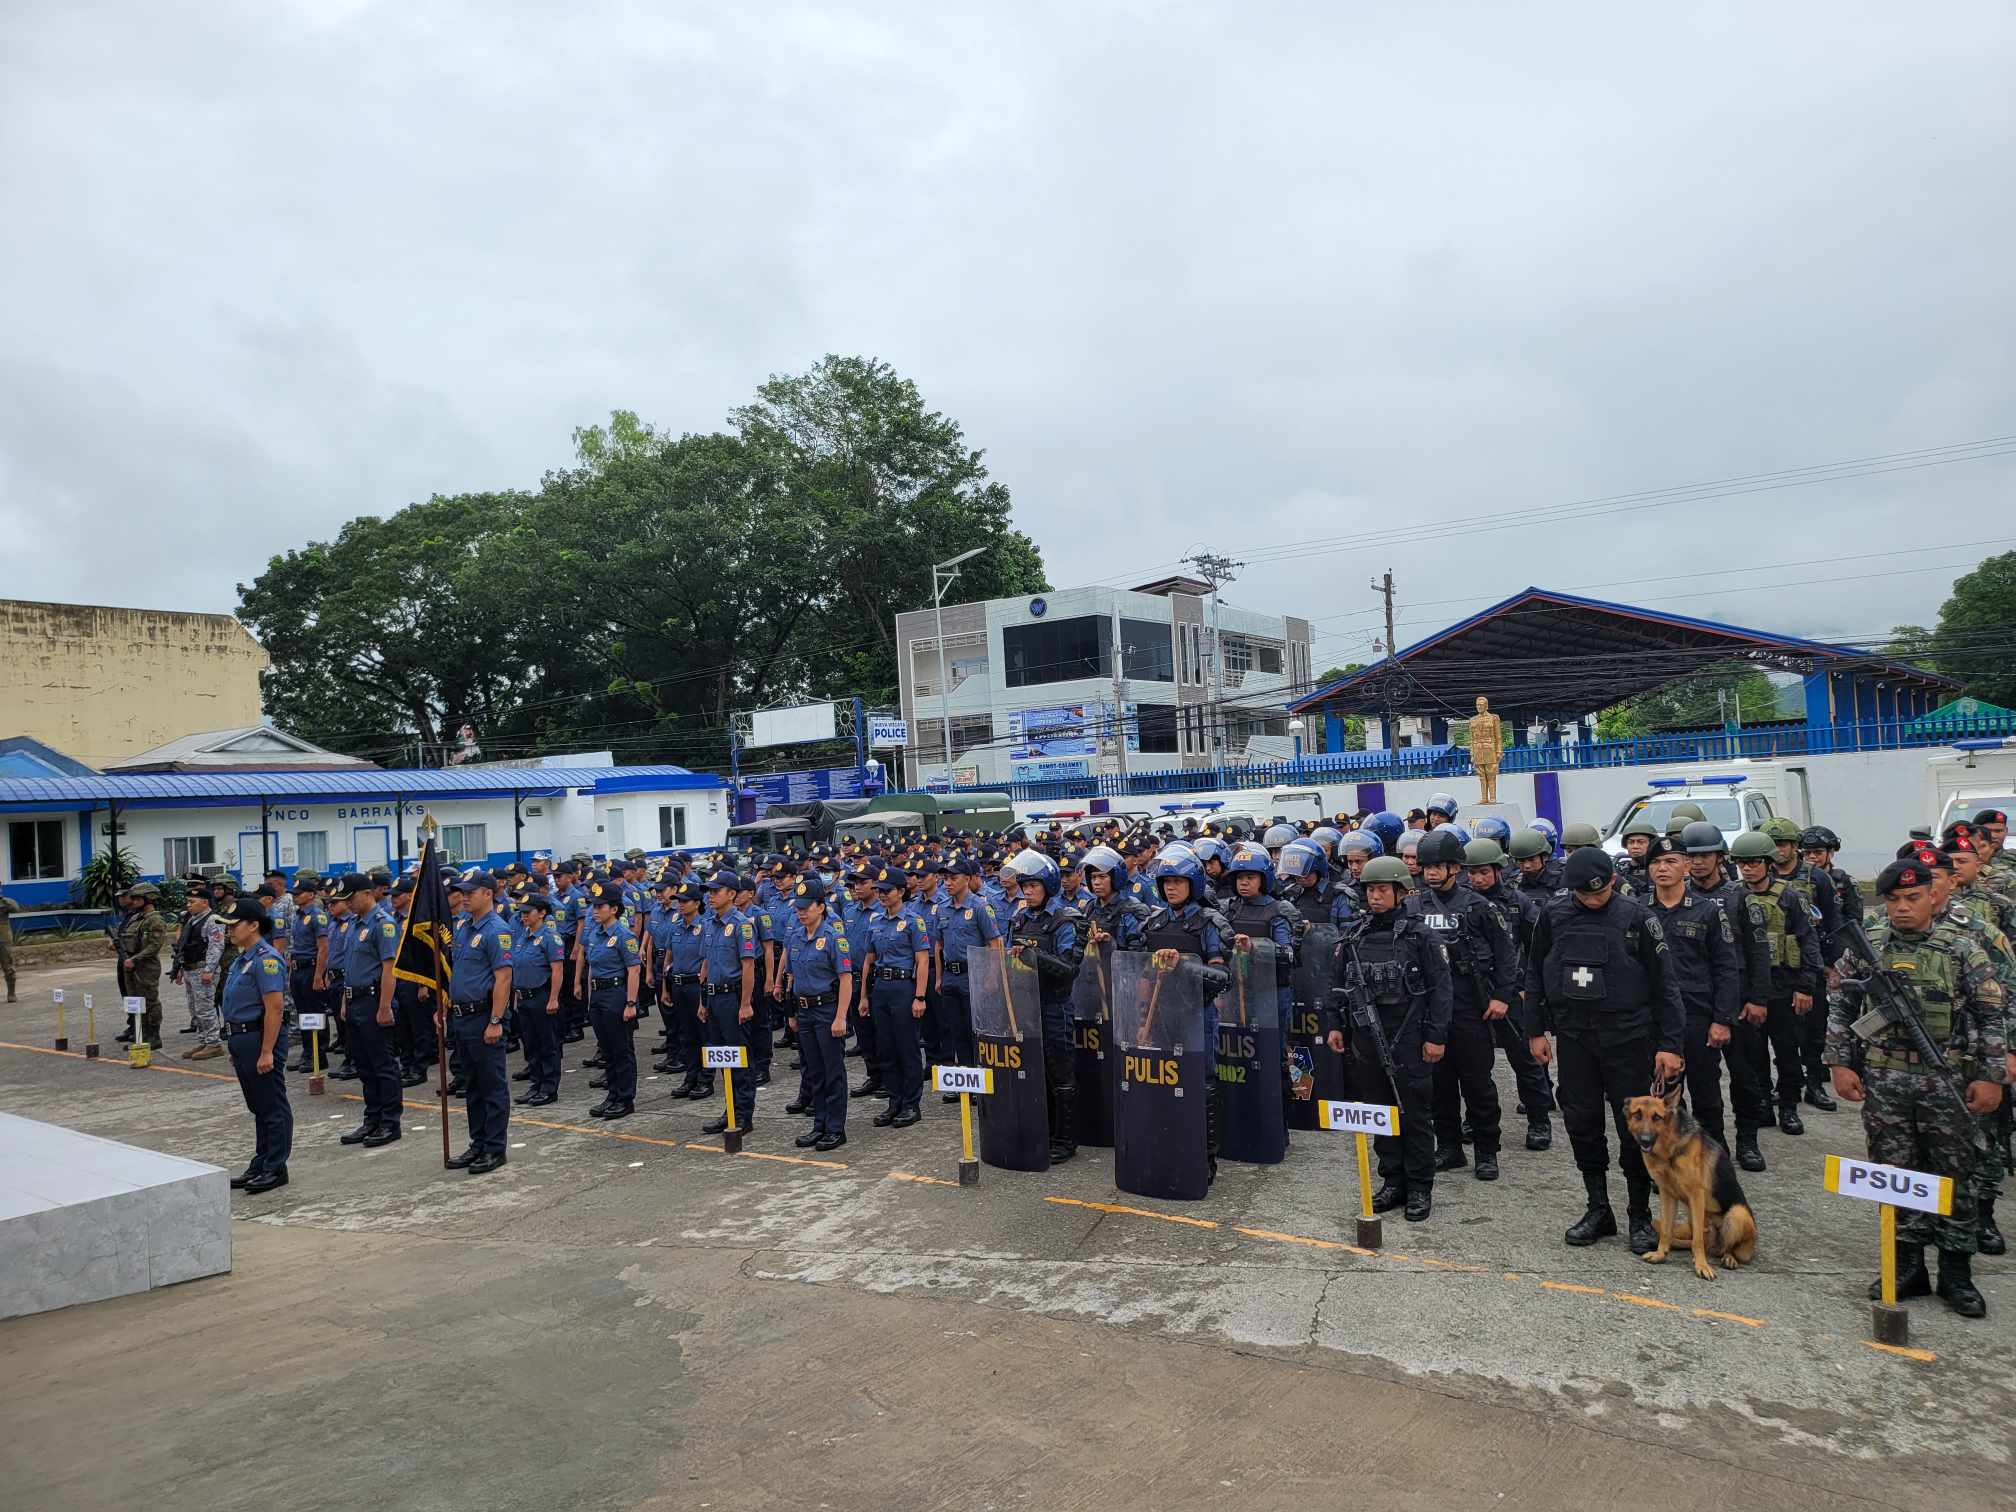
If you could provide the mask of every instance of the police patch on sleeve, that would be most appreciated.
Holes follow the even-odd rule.
[[[281,964],[277,957],[267,956],[262,959],[261,969],[264,974],[277,976],[281,974]]]

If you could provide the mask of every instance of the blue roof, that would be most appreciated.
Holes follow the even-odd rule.
[[[599,792],[660,791],[725,788],[725,780],[672,765],[583,768],[501,767],[335,771],[146,774],[13,778],[0,777],[0,808],[93,807],[111,802],[139,807],[256,804],[262,800],[333,801],[348,799],[465,799],[555,796],[569,788]]]
[[[18,736],[0,739],[0,777],[85,776],[94,774],[92,768],[31,737]]]
[[[1389,699],[1395,711],[1469,717],[1474,696],[1487,695],[1497,713],[1578,714],[1606,706],[1685,676],[1720,658],[1747,658],[1769,666],[1839,671],[1864,670],[1928,690],[1958,688],[1949,678],[1857,647],[1836,645],[1531,586],[1404,649],[1287,704],[1290,711],[1378,712]]]

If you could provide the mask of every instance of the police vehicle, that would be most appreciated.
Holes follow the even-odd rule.
[[[1983,807],[2016,810],[2016,738],[1985,737],[1954,742],[1954,752],[1928,758],[1927,765],[1933,822],[1928,834],[1941,835],[1949,822],[1968,817]],[[2016,832],[2004,840],[2004,849],[2016,849]]]
[[[1625,803],[1606,832],[1602,847],[1614,856],[1624,853],[1622,827],[1642,814],[1663,832],[1673,808],[1682,803],[1692,803],[1700,808],[1707,821],[1717,825],[1727,842],[1746,830],[1760,829],[1774,817],[1771,793],[1755,773],[1728,774],[1650,779],[1646,784],[1649,791]]]

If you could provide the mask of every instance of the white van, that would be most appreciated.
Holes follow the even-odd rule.
[[[1955,751],[1927,758],[1929,833],[1936,838],[1954,819],[1969,818],[1976,810],[1986,807],[2016,810],[2016,738],[1985,738],[1955,742]],[[2016,849],[2016,834],[2004,840],[2004,849]]]

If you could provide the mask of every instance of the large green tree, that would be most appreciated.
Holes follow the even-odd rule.
[[[1974,570],[1955,581],[1930,638],[1931,656],[1939,671],[1963,682],[1965,694],[2005,707],[2016,707],[2016,584],[2016,552],[2007,552],[1984,559]]]
[[[537,493],[444,497],[345,526],[336,539],[284,554],[241,593],[241,615],[274,657],[265,692],[272,716],[316,740],[393,757],[403,741],[448,742],[462,721],[476,725],[486,756],[509,758],[587,745],[611,747],[622,760],[725,766],[730,714],[807,696],[893,701],[897,682],[894,613],[930,602],[930,564],[975,547],[947,602],[1047,589],[1037,548],[1010,524],[1010,499],[951,420],[926,408],[915,386],[872,359],[827,357],[808,374],[771,378],[724,432],[669,435],[625,410],[575,433],[575,465],[547,475]]]

